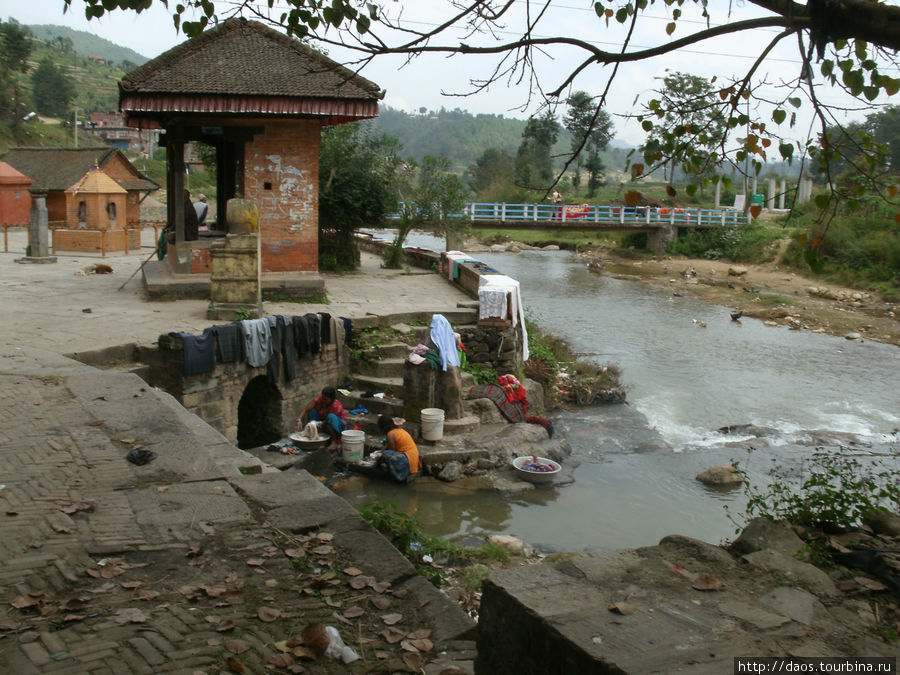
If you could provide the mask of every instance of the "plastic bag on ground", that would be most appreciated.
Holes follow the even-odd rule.
[[[335,627],[327,626],[326,631],[330,639],[328,647],[325,653],[327,657],[337,660],[341,660],[344,664],[348,664],[360,659],[360,656],[351,648],[344,644],[339,632]]]

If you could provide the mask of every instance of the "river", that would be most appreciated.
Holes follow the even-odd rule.
[[[571,486],[544,488],[512,498],[486,492],[473,493],[421,481],[409,487],[375,484],[345,495],[357,506],[378,496],[415,515],[429,533],[463,540],[493,533],[512,534],[543,550],[606,550],[655,544],[665,534],[682,534],[717,543],[733,537],[747,500],[741,488],[711,489],[695,480],[696,473],[715,465],[737,460],[757,485],[769,481],[772,470],[785,477],[802,470],[815,448],[844,446],[861,459],[895,453],[888,461],[896,466],[900,420],[900,351],[895,346],[767,326],[754,318],[733,322],[727,309],[636,282],[596,275],[569,252],[528,251],[517,254],[475,254],[476,258],[519,280],[527,315],[540,326],[564,338],[596,364],[614,363],[621,367],[629,403],[553,414],[551,419],[582,460]],[[755,424],[757,432],[721,434],[719,427]],[[428,245],[427,239],[410,245]]]

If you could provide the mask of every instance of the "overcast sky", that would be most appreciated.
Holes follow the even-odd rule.
[[[423,106],[429,109],[460,108],[473,113],[490,113],[523,118],[537,109],[538,100],[522,111],[529,98],[526,86],[502,81],[471,97],[453,97],[471,90],[470,80],[488,76],[498,60],[495,56],[452,56],[426,53],[405,66],[401,57],[379,57],[361,73],[388,91],[384,103],[411,113]],[[729,75],[743,74],[777,30],[706,42],[654,60],[622,66],[607,100],[607,110],[615,116],[633,112],[635,96],[647,99],[667,69],[708,77],[717,76],[721,85]],[[98,20],[86,21],[80,0],[73,0],[73,9],[63,14],[63,0],[24,0],[7,7],[8,15],[25,24],[59,24],[93,33],[152,58],[182,41],[184,36],[175,32],[169,11],[158,1],[144,13],[117,11]],[[566,35],[592,41],[605,49],[615,50],[625,34],[614,20],[609,27],[593,13],[592,3],[584,0],[560,0],[554,3],[552,16],[536,30],[539,36]],[[404,11],[404,19],[421,30],[435,26],[446,13],[446,3],[439,0],[396,1],[383,3],[389,11]],[[545,90],[552,89],[584,57],[579,53],[557,50],[550,54],[536,56],[535,65]],[[796,41],[791,39],[775,50],[759,73],[775,83],[796,77],[801,65],[796,55]],[[659,1],[648,10],[648,18],[639,22],[642,31],[632,37],[633,48],[666,42],[665,27],[670,20],[665,4]],[[597,96],[605,89],[610,67],[589,66],[573,87]],[[726,22],[728,5],[732,6],[734,20],[760,15],[758,10],[747,2],[710,2],[713,21]],[[636,122],[615,117],[616,139],[636,145],[644,138]],[[467,44],[510,39],[517,33],[516,18],[523,16],[528,3],[521,0],[505,31],[494,38],[465,36]],[[696,7],[685,2],[684,15],[673,37],[685,36],[691,28],[700,28]],[[327,50],[333,59],[344,62],[353,58],[352,54],[332,47]],[[806,134],[810,119],[801,115],[795,135]],[[822,92],[825,102],[838,102],[836,94]],[[848,114],[845,119],[861,119],[866,110]],[[450,33],[443,44],[461,36]]]

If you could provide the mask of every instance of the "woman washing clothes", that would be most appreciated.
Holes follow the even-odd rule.
[[[336,450],[339,446],[342,432],[348,428],[346,413],[342,405],[337,399],[337,392],[333,386],[325,386],[320,395],[313,399],[301,412],[296,421],[296,428],[300,431],[304,426],[303,420],[306,416],[308,422],[317,422],[320,430],[326,432],[332,438],[328,450]]]
[[[393,480],[400,482],[408,482],[418,477],[422,468],[418,450],[416,444],[411,436],[405,429],[398,427],[390,415],[380,415],[377,423],[380,430],[385,433],[386,437],[376,466],[385,468]]]

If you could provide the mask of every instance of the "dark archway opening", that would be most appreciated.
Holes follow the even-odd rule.
[[[238,406],[238,418],[237,443],[239,448],[244,449],[257,447],[272,443],[282,438],[282,395],[277,387],[269,383],[266,376],[258,376],[251,380],[245,389]]]

